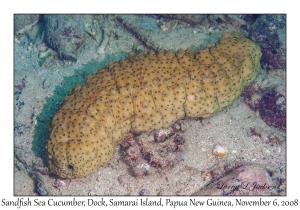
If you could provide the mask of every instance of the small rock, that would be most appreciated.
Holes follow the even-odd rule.
[[[186,154],[181,154],[181,160],[183,160],[183,161],[187,159],[187,158]]]
[[[150,191],[146,189],[142,189],[139,193],[140,196],[147,196],[151,193],[148,192]]]
[[[226,155],[228,151],[226,146],[222,145],[216,145],[213,150],[213,154],[218,157],[222,157]]]
[[[98,176],[100,177],[97,177],[96,181],[97,179],[97,182],[100,182],[102,180],[102,176]]]
[[[144,163],[141,163],[137,165],[133,167],[132,166],[132,171],[134,176],[143,176],[149,174],[150,165],[149,167],[149,165]]]
[[[61,187],[65,187],[66,185],[66,183],[64,181],[60,180],[56,180],[54,183],[54,187],[58,188]]]

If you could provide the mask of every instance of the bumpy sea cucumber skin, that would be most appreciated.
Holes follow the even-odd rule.
[[[97,74],[89,76],[85,84],[76,87],[70,95],[66,97],[60,109],[53,118],[51,134],[47,144],[48,160],[51,171],[64,178],[75,178],[89,175],[108,162],[114,156],[114,147],[130,132],[136,133],[147,132],[171,126],[174,122],[185,117],[192,118],[196,117],[207,118],[220,111],[225,107],[231,105],[241,94],[245,86],[249,85],[256,77],[260,69],[261,50],[257,44],[239,34],[233,32],[224,34],[215,46],[209,46],[195,54],[191,49],[184,51],[179,51],[175,54],[171,51],[161,51],[157,54],[152,51],[137,55],[132,54],[125,60],[110,63],[108,69],[99,69]]]

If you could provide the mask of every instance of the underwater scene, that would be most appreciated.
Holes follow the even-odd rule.
[[[286,14],[145,14],[141,15],[119,14],[83,14],[14,14],[14,196],[21,196],[78,196],[128,195],[137,196],[177,196],[205,195],[225,196],[286,195],[286,52]]]

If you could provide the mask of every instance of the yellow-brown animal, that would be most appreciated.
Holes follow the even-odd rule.
[[[111,62],[107,68],[99,70],[97,74],[89,76],[85,84],[76,87],[70,95],[66,97],[60,109],[53,118],[51,134],[47,144],[48,160],[51,171],[64,178],[75,178],[89,175],[108,162],[114,156],[114,147],[130,132],[136,133],[147,132],[162,128],[167,128],[176,121],[185,117],[190,118],[200,117],[207,118],[220,111],[225,107],[231,105],[241,94],[245,86],[249,85],[256,77],[260,69],[261,50],[257,44],[239,34],[233,32],[224,34],[215,46],[210,46],[194,54],[193,50],[179,51],[175,54],[171,51],[161,51],[157,54],[152,51],[137,55],[130,54],[127,59],[119,62]]]

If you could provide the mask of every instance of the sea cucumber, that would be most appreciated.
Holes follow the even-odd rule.
[[[104,166],[114,155],[114,148],[129,132],[136,133],[148,132],[171,126],[176,121],[183,118],[207,118],[233,103],[241,94],[245,86],[249,85],[256,77],[260,69],[261,48],[255,43],[235,32],[224,34],[214,46],[209,45],[195,54],[190,48],[185,51],[181,50],[176,53],[161,50],[157,53],[151,51],[136,55],[131,53],[127,59],[123,59],[119,62],[111,62],[107,68],[99,69],[97,74],[89,76],[85,84],[77,86],[65,99],[52,121],[50,138],[47,143],[48,159],[50,170],[63,178],[74,178],[86,176],[96,171],[100,166]]]

